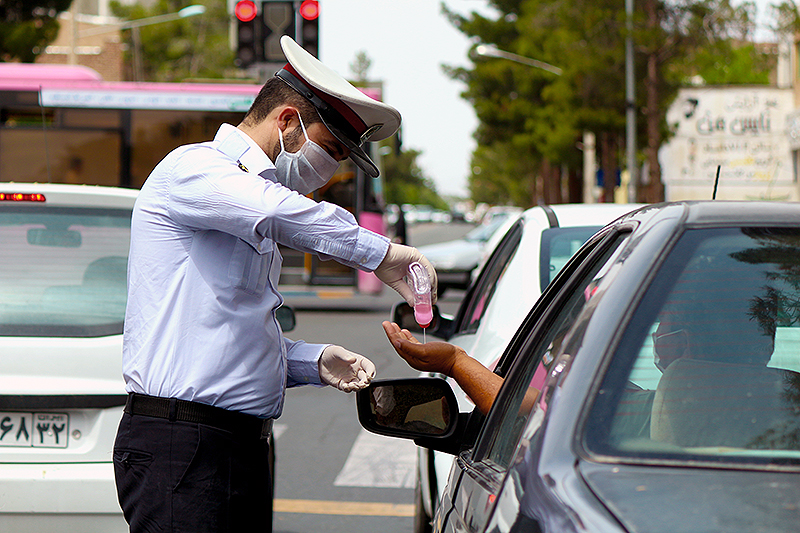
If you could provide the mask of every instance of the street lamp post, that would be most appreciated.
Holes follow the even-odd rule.
[[[476,54],[481,56],[500,58],[509,60],[529,66],[547,71],[560,76],[563,72],[562,69],[541,61],[502,50],[490,45],[478,45],[475,49]]]
[[[636,119],[635,96],[634,55],[632,32],[633,0],[625,0],[627,36],[625,42],[626,100],[626,156],[628,172],[628,202],[636,201],[639,182],[636,160]]]
[[[133,60],[134,81],[138,81],[141,77],[141,62],[140,57],[141,41],[139,33],[139,28],[150,25],[173,21],[203,14],[206,10],[205,6],[197,4],[185,7],[174,13],[170,13],[101,26],[102,27],[86,30],[78,33],[77,38],[130,29],[132,30],[132,38],[134,49],[134,62]],[[72,50],[74,55],[75,42],[73,42]],[[73,39],[75,39],[75,33],[73,33]]]
[[[117,23],[106,25],[101,27],[80,32],[78,36],[83,37],[127,29],[131,29],[154,24],[173,21],[205,13],[207,7],[197,4],[185,7],[177,12],[159,15]]]

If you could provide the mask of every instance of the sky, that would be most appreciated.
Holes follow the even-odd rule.
[[[467,55],[471,42],[442,15],[441,4],[458,13],[465,14],[475,11],[485,14],[492,13],[485,0],[320,0],[320,60],[348,79],[353,77],[351,66],[359,52],[364,51],[372,62],[367,78],[384,83],[384,101],[398,109],[403,116],[402,131],[403,148],[421,151],[418,163],[425,176],[433,181],[440,194],[466,197],[470,160],[475,144],[473,133],[477,126],[477,120],[470,104],[459,95],[465,90],[465,85],[448,77],[441,65],[472,67]],[[760,36],[768,35],[765,19],[771,0],[756,0]],[[742,3],[734,0],[734,6]]]
[[[403,148],[422,152],[417,161],[424,175],[435,183],[438,193],[446,195],[467,196],[467,179],[471,155],[476,145],[472,135],[477,126],[477,120],[470,104],[459,95],[465,90],[464,84],[453,80],[444,73],[441,65],[472,66],[466,54],[471,43],[441,14],[441,0],[320,0],[320,60],[346,78],[353,78],[351,66],[359,52],[364,51],[372,63],[367,78],[383,82],[383,100],[398,109],[403,117],[402,128]],[[466,14],[472,11],[489,12],[485,0],[445,0],[445,4],[453,11]]]

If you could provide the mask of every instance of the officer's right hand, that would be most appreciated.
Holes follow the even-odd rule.
[[[436,272],[432,264],[415,248],[390,242],[389,248],[383,260],[374,272],[378,279],[399,293],[409,305],[414,306],[414,296],[404,277],[408,274],[408,268],[411,263],[418,262],[425,267],[429,275],[431,283],[431,303],[436,303],[438,282]]]

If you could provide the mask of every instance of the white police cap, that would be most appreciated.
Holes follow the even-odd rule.
[[[376,177],[380,174],[377,168],[363,149],[364,142],[382,140],[394,134],[400,126],[401,114],[393,107],[369,97],[355,87],[300,46],[290,36],[282,36],[280,43],[288,62],[276,75],[313,104],[317,110],[324,124],[335,137],[351,151],[350,158],[371,177]]]

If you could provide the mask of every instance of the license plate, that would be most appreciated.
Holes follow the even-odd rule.
[[[0,412],[0,447],[33,447],[56,448],[67,448],[69,429],[69,415],[64,413],[38,412]]]

